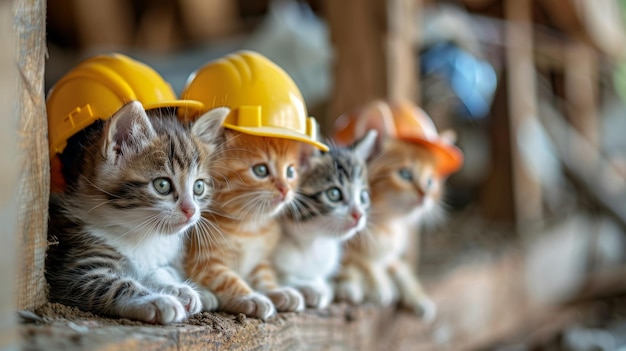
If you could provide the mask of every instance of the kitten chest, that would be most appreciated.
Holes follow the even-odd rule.
[[[129,260],[131,267],[139,276],[148,275],[152,272],[157,269],[166,267],[170,265],[181,255],[182,249],[182,241],[179,235],[171,235],[169,236],[160,236],[143,240],[140,244],[133,246],[127,246],[119,248],[119,251],[126,256]]]
[[[326,278],[334,274],[338,267],[340,258],[340,241],[330,238],[318,238],[309,247],[298,252],[298,257],[294,257],[293,263],[293,267],[298,269],[298,272],[293,272],[294,275],[298,275],[308,279],[322,278]]]
[[[238,274],[245,277],[261,262],[269,259],[270,254],[276,245],[279,235],[278,229],[271,226],[272,230],[265,229],[247,236],[239,236],[235,238],[238,254],[234,263],[234,267]]]
[[[413,234],[413,226],[407,225],[406,221],[395,220],[397,221],[390,221],[381,225],[376,225],[379,229],[375,232],[371,232],[371,236],[370,240],[372,244],[367,246],[368,256],[375,260],[385,265],[398,258],[404,254],[407,248],[409,235]]]

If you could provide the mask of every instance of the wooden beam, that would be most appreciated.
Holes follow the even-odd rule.
[[[388,89],[387,94],[387,98],[394,100],[407,100],[419,102],[418,74],[417,69],[419,62],[419,57],[415,53],[420,40],[420,35],[418,31],[419,25],[417,22],[420,18],[421,11],[421,1],[409,0],[388,0],[387,5],[387,15],[388,31],[386,37],[387,46],[386,50],[387,82]]]
[[[17,37],[17,67],[18,71],[17,92],[17,99],[19,115],[18,123],[17,162],[13,161],[21,175],[19,181],[17,202],[13,206],[17,207],[19,225],[17,229],[17,235],[20,246],[19,256],[18,295],[18,309],[33,309],[46,302],[46,282],[44,276],[44,263],[47,246],[48,199],[49,195],[49,162],[46,109],[43,89],[44,65],[46,54],[45,32],[46,0],[17,0],[15,5],[14,20]]]
[[[567,46],[565,50],[565,68],[564,72],[565,86],[565,96],[568,119],[581,136],[585,138],[593,148],[599,149],[600,145],[599,139],[600,137],[598,113],[598,58],[594,50],[590,47],[580,42],[576,42]],[[582,162],[589,166],[595,161],[595,153],[579,154]],[[573,140],[569,142],[574,142],[577,140]]]
[[[415,38],[415,2],[407,0],[350,0],[340,1],[326,0],[324,4],[332,41],[335,49],[334,84],[329,110],[329,117],[334,118],[340,114],[359,107],[375,99],[394,98],[404,98],[414,101],[417,93],[414,46]]]
[[[78,29],[77,30],[80,43],[82,49],[89,49],[95,47],[100,49],[107,48],[117,49],[126,48],[132,45],[135,39],[134,34],[133,22],[131,8],[129,2],[122,0],[92,1],[72,0]]]
[[[505,32],[507,41],[510,45],[506,49],[505,54],[508,77],[509,125],[511,132],[510,136],[514,203],[516,216],[515,220],[519,230],[523,231],[526,225],[538,222],[542,217],[542,194],[540,184],[530,172],[521,152],[522,143],[528,142],[520,139],[520,131],[535,122],[537,118],[537,110],[535,72],[533,56],[532,5],[532,0],[505,0],[505,16],[507,23]]]

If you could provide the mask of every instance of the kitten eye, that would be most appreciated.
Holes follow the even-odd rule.
[[[286,173],[286,177],[289,179],[293,179],[295,176],[295,168],[291,165],[287,167]]]
[[[252,167],[253,172],[256,176],[260,178],[264,178],[268,176],[269,175],[269,171],[267,165],[265,164],[259,164]]]
[[[342,200],[342,196],[341,192],[336,186],[325,191],[325,193],[328,198],[331,202],[337,202]]]
[[[196,180],[193,187],[193,191],[195,195],[199,196],[203,194],[205,189],[205,182],[202,180]]]
[[[403,179],[408,181],[412,181],[413,180],[413,176],[410,170],[406,168],[403,168],[398,171],[399,176]]]
[[[367,190],[362,190],[360,196],[360,200],[362,204],[368,204],[369,202],[369,194]]]
[[[428,177],[425,182],[425,188],[426,190],[430,190],[432,187],[434,183],[434,181],[432,177]]]
[[[169,180],[165,178],[158,178],[153,181],[153,185],[156,191],[161,194],[164,195],[169,194],[171,191],[171,184]]]

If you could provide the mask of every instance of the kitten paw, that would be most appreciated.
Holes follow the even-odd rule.
[[[332,299],[332,293],[331,289],[327,286],[317,286],[310,285],[306,286],[301,286],[297,288],[302,294],[304,298],[305,304],[308,308],[322,309],[327,307],[330,303]]]
[[[154,324],[169,324],[183,321],[187,316],[185,308],[178,299],[171,295],[153,294],[145,297],[139,298],[135,301],[130,302],[119,315],[122,317]]]
[[[425,322],[430,323],[435,319],[437,311],[436,305],[431,299],[426,296],[414,296],[401,302],[403,307],[407,308],[425,321]]]
[[[300,311],[304,310],[305,305],[303,296],[299,291],[293,288],[289,287],[283,287],[266,293],[267,297],[272,301],[277,311],[282,312],[291,312]]]
[[[377,306],[387,306],[391,305],[394,301],[395,297],[395,291],[390,281],[389,284],[381,284],[373,288],[369,289],[366,293],[364,298],[366,302],[370,302]]]
[[[203,289],[199,290],[200,295],[200,299],[202,303],[202,310],[205,311],[209,312],[217,310],[219,306],[219,301],[217,297],[211,292],[207,290]]]
[[[258,293],[254,293],[247,295],[234,297],[222,303],[220,309],[226,312],[233,313],[233,314],[242,313],[249,317],[258,318],[264,321],[276,314],[276,309],[271,300],[267,297]]]
[[[176,285],[164,289],[165,293],[175,296],[184,307],[190,316],[200,312],[201,312],[203,304],[199,293],[195,289],[190,286],[184,285]]]
[[[359,304],[363,302],[364,298],[364,294],[363,289],[358,283],[350,281],[341,281],[336,284],[335,299],[338,301],[343,301],[348,302],[352,304]]]

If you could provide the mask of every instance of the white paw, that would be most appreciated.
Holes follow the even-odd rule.
[[[217,310],[219,306],[219,302],[218,299],[213,293],[209,291],[204,289],[200,289],[199,294],[200,292],[200,299],[202,303],[202,310],[205,311],[209,312]]]
[[[437,312],[437,306],[431,299],[426,296],[422,295],[423,296],[413,296],[403,299],[402,305],[410,310],[418,316],[422,318],[425,322],[430,323],[435,319]]]
[[[141,298],[135,299],[128,304],[119,314],[122,317],[154,324],[169,324],[183,321],[187,316],[185,308],[179,300],[173,296],[160,294],[152,294]]]
[[[186,285],[177,285],[166,288],[163,292],[170,294],[176,297],[182,304],[189,315],[193,315],[200,312],[202,309],[202,303],[200,295],[195,289],[190,286]]]
[[[391,305],[394,301],[395,297],[395,290],[393,284],[389,281],[375,286],[368,290],[365,295],[365,301],[375,304],[377,306],[387,306]]]
[[[249,317],[258,318],[265,321],[276,314],[276,310],[271,300],[267,297],[258,293],[252,293],[252,294],[241,296],[237,296],[221,303],[220,310],[235,314],[238,313],[242,313]]]
[[[297,290],[291,287],[283,287],[267,292],[266,293],[267,297],[272,301],[277,311],[282,312],[291,312],[300,311],[304,310],[305,305],[304,298],[301,293]]]
[[[341,281],[336,284],[335,293],[335,299],[339,301],[344,301],[348,302],[352,304],[359,304],[363,302],[364,298],[364,292],[362,286],[356,282],[352,281]]]
[[[332,291],[328,285],[308,285],[298,287],[298,289],[303,295],[306,306],[310,308],[321,309],[325,308],[329,305],[332,300]]]

